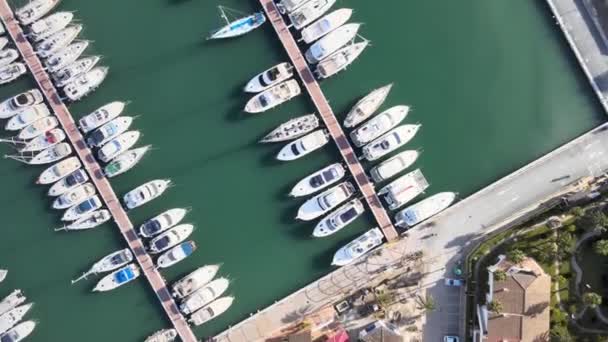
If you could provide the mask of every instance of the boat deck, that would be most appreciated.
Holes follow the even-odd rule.
[[[71,114],[62,100],[40,60],[34,51],[32,46],[25,37],[24,33],[6,0],[0,0],[0,15],[3,23],[32,74],[44,96],[64,130],[76,153],[84,166],[111,214],[122,235],[136,257],[138,263],[161,303],[168,317],[177,331],[182,341],[193,342],[197,341],[190,327],[180,312],[168,289],[164,279],[155,267],[153,260],[146,252],[144,246],[109,182],[103,174],[100,166],[87,146]]]
[[[378,225],[388,241],[396,240],[398,234],[387,213],[382,205],[373,185],[368,178],[351,145],[319,85],[309,67],[273,0],[259,0],[267,15],[292,63],[299,75],[311,99],[339,150],[360,191],[363,195]]]

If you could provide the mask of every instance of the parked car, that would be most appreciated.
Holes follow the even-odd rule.
[[[460,342],[459,337],[455,336],[444,336],[444,342]]]
[[[463,285],[464,281],[460,279],[457,279],[445,278],[445,285],[448,286],[459,287]]]

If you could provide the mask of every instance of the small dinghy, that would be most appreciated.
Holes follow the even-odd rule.
[[[34,321],[30,320],[21,323],[9,330],[5,333],[0,335],[0,341],[7,342],[21,342],[32,333],[35,328],[37,323]]]
[[[153,180],[141,185],[125,194],[123,198],[125,205],[127,209],[133,209],[140,206],[145,204],[161,195],[167,190],[171,183],[170,179],[156,179],[158,180]]]
[[[126,151],[135,145],[141,135],[139,131],[128,131],[111,140],[104,145],[97,153],[98,158],[103,162],[108,162],[121,153]]]
[[[9,42],[9,39],[7,37],[3,36],[1,37],[0,38],[0,50],[3,49],[4,49]]]
[[[0,301],[0,314],[3,314],[9,311],[19,305],[24,303],[25,302],[27,298],[26,297],[21,290],[17,289],[18,290],[15,290],[6,297]]]
[[[355,38],[359,29],[362,24],[356,23],[348,23],[336,29],[325,36],[309,47],[305,54],[305,57],[308,62],[312,64],[316,63],[328,57]]]
[[[199,268],[181,279],[175,283],[172,287],[172,293],[173,297],[180,298],[184,298],[195,292],[197,290],[201,288],[214,278],[218,271],[221,265],[206,265]]]
[[[338,208],[329,214],[317,224],[313,232],[313,237],[325,237],[337,232],[349,224],[362,215],[365,209],[360,200],[355,199]]]
[[[58,71],[54,74],[52,76],[56,86],[58,87],[62,87],[69,83],[73,81],[78,77],[90,71],[101,60],[101,56],[89,56],[77,60],[64,68]]]
[[[350,44],[340,49],[325,59],[319,62],[315,70],[315,73],[319,79],[323,79],[328,78],[347,68],[354,60],[358,58],[363,51],[369,44],[367,40],[362,42]]]
[[[395,217],[396,225],[405,228],[410,228],[426,220],[444,210],[452,204],[456,197],[456,193],[452,192],[443,192],[434,195],[404,209],[396,214]]]
[[[50,116],[45,117],[35,121],[29,125],[23,128],[18,135],[17,138],[23,140],[27,140],[35,138],[40,135],[41,135],[50,130],[58,126],[58,121],[56,117]]]
[[[274,66],[257,75],[250,80],[245,87],[243,91],[250,93],[257,93],[266,90],[271,87],[292,77],[293,75],[293,67],[289,62],[285,62]]]
[[[260,140],[261,143],[280,142],[295,139],[311,132],[319,126],[319,120],[315,114],[306,115],[294,118],[282,124],[266,135],[265,137]]]
[[[141,225],[139,229],[139,233],[142,237],[149,238],[153,237],[163,232],[179,223],[185,216],[189,210],[182,208],[173,208],[175,209],[170,209],[148,220]]]
[[[4,314],[0,315],[0,334],[4,333],[10,329],[16,324],[21,321],[34,305],[33,303],[28,303],[14,308]]]
[[[86,279],[88,276],[113,271],[126,265],[133,261],[133,254],[129,248],[125,248],[125,249],[117,251],[107,255],[98,261],[88,270],[75,280],[72,280],[72,284],[73,284],[83,279]]]
[[[7,119],[13,116],[30,107],[41,103],[44,99],[41,92],[37,89],[32,89],[14,96],[0,103],[0,119]]]
[[[317,130],[302,137],[284,146],[279,152],[276,159],[283,161],[289,161],[298,159],[326,145],[329,141],[329,133],[325,130]]]
[[[0,283],[4,281],[6,279],[8,272],[8,270],[2,269],[0,269]]]
[[[45,39],[67,27],[68,24],[72,21],[74,16],[72,12],[63,11],[57,12],[37,21],[30,26],[30,30],[29,34],[33,39],[37,41]]]
[[[97,195],[93,196],[67,209],[61,219],[63,221],[72,221],[77,220],[82,217],[96,210],[101,208],[103,204]]]
[[[301,31],[301,38],[305,43],[310,44],[346,23],[350,18],[352,16],[353,10],[348,8],[341,8],[330,13],[324,16]]]
[[[327,190],[309,199],[300,206],[296,219],[307,221],[315,219],[332,210],[345,201],[355,193],[355,187],[349,182],[344,182]]]
[[[328,11],[334,4],[337,0],[312,0],[308,1],[298,8],[290,13],[288,16],[293,26],[296,30],[300,30],[316,20]]]
[[[177,332],[176,330],[172,328],[173,329],[166,329],[160,330],[156,332],[152,335],[147,338],[144,342],[174,342],[177,337]]]
[[[19,53],[16,49],[8,48],[10,49],[0,50],[0,67],[5,66],[13,62],[19,58],[20,57]]]
[[[391,130],[387,133],[374,140],[370,143],[362,148],[362,155],[369,161],[373,161],[386,155],[404,145],[412,139],[421,127],[419,124],[414,125],[410,124],[406,124],[397,127]]]
[[[41,135],[28,142],[19,150],[21,153],[26,152],[35,152],[43,150],[56,145],[62,142],[66,139],[66,135],[64,131],[58,127],[47,132],[43,135]]]
[[[47,68],[50,73],[54,73],[66,67],[77,60],[87,48],[89,44],[89,41],[78,41],[73,43],[53,54],[44,62]]]
[[[23,25],[29,25],[33,23],[41,18],[51,11],[61,0],[31,0],[30,2],[15,11],[15,15],[19,21]]]
[[[77,25],[69,26],[53,34],[39,43],[36,47],[36,53],[43,58],[47,57],[72,43],[81,31],[83,27],[80,23]]]
[[[63,87],[63,91],[69,100],[74,101],[79,100],[93,91],[101,84],[107,75],[109,67],[95,67],[89,71],[77,77],[72,81],[68,83]]]
[[[404,120],[408,113],[410,108],[404,105],[393,107],[379,114],[367,122],[351,132],[350,136],[355,146],[360,147],[370,142],[391,130]]]
[[[226,311],[232,304],[234,300],[234,297],[229,296],[218,299],[206,306],[192,314],[188,321],[197,326],[201,325],[217,317]]]
[[[247,103],[244,110],[250,113],[260,113],[275,107],[297,96],[302,92],[296,80],[291,79],[278,84],[252,97]]]
[[[289,195],[293,197],[299,197],[306,196],[321,190],[337,182],[343,178],[345,174],[345,170],[341,163],[335,163],[315,172],[301,180],[293,187]]]
[[[157,268],[167,268],[175,264],[191,255],[197,248],[195,242],[191,241],[186,241],[170,249],[159,257],[157,261]]]
[[[119,175],[129,170],[135,166],[139,162],[146,152],[150,149],[151,145],[146,146],[126,151],[122,153],[113,159],[110,163],[105,166],[103,170],[106,177],[111,178]]]
[[[148,251],[152,254],[158,254],[165,251],[174,246],[184,241],[191,235],[194,230],[194,226],[190,224],[181,224],[174,227],[159,235],[155,238],[151,240],[149,244]]]
[[[3,67],[0,67],[0,85],[5,84],[11,82],[15,80],[27,72],[27,69],[24,63],[16,62],[18,63],[13,63]]]
[[[129,128],[133,121],[133,117],[125,116],[120,116],[105,124],[93,131],[86,139],[87,144],[91,147],[100,147],[110,140],[125,132]]]
[[[335,254],[333,258],[332,265],[339,266],[344,266],[354,261],[367,253],[373,249],[381,245],[384,237],[380,229],[376,227],[368,231],[351,242],[339,249]]]
[[[50,116],[50,111],[48,107],[44,103],[40,103],[27,108],[22,110],[16,115],[12,116],[8,121],[5,126],[5,130],[19,130],[44,117]]]
[[[85,134],[99,127],[117,117],[121,114],[125,107],[127,103],[120,101],[114,101],[103,106],[99,108],[87,115],[83,117],[78,121],[80,130]]]
[[[119,287],[132,281],[140,276],[140,271],[139,267],[132,263],[122,268],[117,270],[101,279],[93,290],[95,292],[103,292],[111,290]]]
[[[219,5],[220,16],[226,22],[225,26],[212,33],[207,39],[217,39],[232,38],[244,35],[252,31],[262,25],[266,21],[266,17],[264,16],[263,12],[259,12],[233,20],[230,20],[227,15],[228,11],[238,12]]]
[[[29,154],[10,155],[6,155],[5,158],[8,158],[32,165],[39,165],[51,163],[58,161],[66,157],[72,153],[72,148],[70,144],[63,142],[48,148],[35,154],[27,155]]]
[[[220,296],[228,289],[230,281],[226,278],[222,277],[212,281],[203,287],[197,290],[192,294],[183,300],[179,307],[181,312],[188,315],[207,305]]]
[[[96,189],[94,185],[90,183],[87,183],[80,185],[56,198],[53,203],[52,206],[53,209],[66,209],[91,197],[96,194]]]
[[[48,184],[56,182],[65,177],[69,174],[77,170],[82,166],[80,161],[77,156],[73,156],[59,162],[43,171],[38,178],[36,184]]]
[[[50,188],[48,192],[48,196],[58,196],[74,188],[75,187],[88,181],[89,177],[87,173],[82,169],[78,169],[60,179],[54,184]]]
[[[356,103],[347,115],[344,122],[344,127],[351,128],[356,126],[367,119],[382,105],[389,93],[393,85],[389,83],[388,85],[375,89]]]
[[[370,170],[370,174],[374,182],[378,183],[389,179],[393,177],[409,167],[416,161],[419,155],[419,152],[414,150],[408,150],[399,153],[375,166]]]
[[[82,230],[91,229],[97,227],[106,222],[110,220],[112,217],[111,213],[105,209],[101,209],[88,214],[83,216],[79,219],[75,221],[60,228],[56,228],[55,231],[59,231]]]

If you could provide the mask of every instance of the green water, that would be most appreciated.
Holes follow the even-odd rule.
[[[129,214],[135,224],[171,207],[193,207],[186,220],[197,225],[194,237],[200,247],[194,256],[162,273],[171,281],[204,264],[223,263],[221,274],[233,279],[229,292],[237,297],[234,306],[218,319],[194,331],[199,336],[210,336],[331,270],[328,264],[335,249],[373,224],[369,218],[363,218],[341,233],[321,241],[308,238],[314,224],[297,224],[292,219],[300,202],[284,196],[297,180],[339,158],[332,146],[298,161],[282,164],[273,160],[281,146],[255,144],[256,140],[281,122],[313,110],[304,96],[273,111],[256,116],[240,112],[248,97],[239,90],[253,74],[286,59],[269,25],[239,40],[206,43],[200,38],[219,23],[214,1],[178,0],[121,1],[64,0],[59,8],[77,11],[76,15],[86,27],[82,36],[95,41],[88,54],[104,54],[103,64],[110,66],[110,74],[101,88],[82,102],[70,106],[77,117],[113,100],[132,100],[125,113],[140,116],[133,125],[145,134],[139,144],[153,144],[154,150],[132,171],[112,181],[119,195],[150,179],[170,177],[176,185],[161,198]],[[370,90],[392,81],[396,84],[385,106],[408,103],[415,109],[405,121],[423,123],[423,129],[408,146],[424,150],[418,164],[432,184],[428,194],[445,190],[457,191],[464,197],[600,123],[603,115],[542,1],[385,1],[381,7],[368,0],[339,1],[339,5],[355,8],[354,20],[366,23],[361,32],[373,44],[349,70],[321,84],[337,113],[344,113],[358,98]],[[108,294],[89,294],[96,278],[70,286],[70,280],[107,253],[125,247],[116,229],[110,225],[86,233],[53,233],[61,214],[50,210],[45,188],[32,184],[43,167],[27,167],[9,160],[2,160],[0,183],[4,196],[0,200],[4,231],[0,253],[0,267],[10,269],[9,278],[0,285],[0,296],[19,286],[37,304],[30,315],[41,322],[30,341],[136,341],[167,324],[156,298],[143,279]],[[0,88],[0,99],[32,86],[31,80],[24,78],[13,85]],[[256,10],[255,1],[222,0],[223,5],[247,11]],[[10,149],[2,145],[0,152],[5,153]]]

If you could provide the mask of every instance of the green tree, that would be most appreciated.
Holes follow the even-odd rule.
[[[500,314],[503,310],[503,306],[501,302],[494,300],[487,304],[489,310],[494,313],[496,314]]]
[[[503,270],[497,270],[493,272],[493,277],[494,281],[502,281],[506,280],[507,276],[506,272]]]
[[[603,239],[594,243],[593,248],[595,252],[595,253],[599,254],[603,256],[608,256],[608,240]]]
[[[522,251],[518,249],[513,249],[506,253],[507,260],[508,260],[514,263],[518,263],[522,262],[525,258],[526,256],[523,251]]]
[[[551,337],[552,337],[551,341],[562,342],[573,342],[575,341],[571,334],[570,333],[566,325],[555,325],[551,328],[550,333]]]
[[[603,227],[608,227],[608,216],[603,212],[599,210],[597,210],[590,214],[590,222],[592,223],[593,227],[594,228],[598,226]]]
[[[564,232],[564,233],[559,234],[558,238],[556,242],[558,246],[559,249],[563,249],[569,251],[573,245],[575,241],[575,240],[572,234],[568,232]]]
[[[600,305],[602,302],[602,297],[596,293],[592,292],[588,292],[584,294],[583,293],[582,299],[584,304],[588,306],[593,309]]]
[[[577,230],[577,226],[574,224],[570,224],[565,227],[565,231],[569,232],[570,233],[575,233]]]
[[[434,299],[431,295],[429,295],[425,297],[418,297],[418,302],[419,306],[418,308],[426,312],[429,311],[434,311],[436,308],[436,303]]]
[[[585,213],[585,210],[582,208],[578,206],[575,207],[574,207],[570,210],[570,214],[577,218],[581,218]]]

